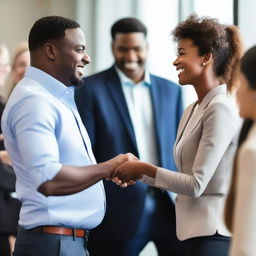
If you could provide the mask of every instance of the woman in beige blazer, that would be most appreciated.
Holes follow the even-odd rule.
[[[227,256],[229,244],[229,233],[223,222],[223,207],[230,181],[233,158],[236,147],[236,135],[240,127],[240,120],[235,102],[229,94],[235,86],[235,77],[241,53],[241,43],[237,27],[233,26],[224,26],[214,19],[207,17],[200,18],[193,14],[185,21],[180,23],[173,32],[174,38],[178,43],[178,57],[173,63],[178,72],[179,81],[180,85],[192,84],[199,99],[185,110],[179,126],[174,151],[175,159],[179,172],[171,171],[141,162],[132,162],[121,166],[117,169],[115,174],[119,178],[119,182],[127,182],[141,178],[141,181],[153,186],[172,191],[177,193],[176,204],[177,235],[180,240],[185,240],[186,256]]]
[[[228,228],[233,232],[233,236],[231,245],[230,256],[255,256],[256,254],[256,201],[256,118],[256,75],[255,71],[256,65],[256,45],[246,52],[241,62],[240,85],[237,92],[237,100],[239,104],[240,116],[247,119],[244,124],[240,134],[239,146],[236,155],[232,181],[226,204],[225,218]]]

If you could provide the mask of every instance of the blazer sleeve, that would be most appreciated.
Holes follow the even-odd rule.
[[[233,233],[233,239],[232,239],[230,256],[244,256],[255,255],[256,249],[255,237],[256,235],[256,150],[255,146],[253,147],[244,147],[240,149],[238,160],[238,171],[236,191],[235,207],[233,225],[234,228]],[[255,144],[255,141],[252,142]]]
[[[95,142],[95,121],[94,104],[92,92],[90,90],[86,85],[86,82],[84,82],[84,85],[76,90],[75,93],[75,101],[82,121],[86,129],[91,141],[92,148],[94,148]]]
[[[184,107],[183,96],[181,88],[179,88],[179,91],[177,99],[177,111],[176,116],[177,120],[177,124],[179,124],[181,118],[184,110]],[[177,127],[178,129],[178,126]]]
[[[155,183],[157,187],[181,194],[195,197],[199,197],[204,191],[210,180],[214,174],[217,168],[233,138],[239,126],[238,119],[237,120],[233,117],[235,116],[231,108],[227,105],[223,103],[214,103],[206,109],[201,121],[203,127],[198,149],[196,153],[192,152],[190,153],[195,154],[195,158],[191,160],[191,156],[182,156],[184,161],[192,161],[191,170],[186,170],[185,174],[183,169],[178,172],[169,171],[163,168],[158,168]],[[189,147],[189,144],[184,146]]]

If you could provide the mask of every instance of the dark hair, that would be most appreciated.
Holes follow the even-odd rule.
[[[32,51],[40,47],[46,42],[51,39],[59,39],[65,36],[65,31],[66,29],[75,28],[79,28],[80,26],[77,22],[71,19],[59,16],[46,16],[36,21],[32,27],[29,34],[29,50]]]
[[[254,90],[256,90],[256,75],[255,71],[256,63],[256,46],[254,46],[248,50],[244,55],[241,60],[241,70],[242,72],[245,76],[249,83],[250,88]]]
[[[233,218],[235,203],[236,192],[237,170],[237,158],[239,149],[243,142],[245,141],[248,134],[250,130],[253,125],[254,121],[249,119],[246,119],[243,124],[240,134],[238,144],[238,146],[235,157],[234,162],[232,177],[231,183],[225,206],[225,221],[226,225],[231,232],[233,229]],[[256,90],[256,76],[255,72],[256,60],[256,46],[254,46],[247,51],[242,58],[240,63],[240,67],[241,71],[244,75],[248,81],[249,86],[252,90]]]
[[[239,61],[242,55],[242,46],[243,46],[240,34],[238,29],[235,25],[228,26],[220,24],[218,20],[213,18],[207,17],[201,17],[201,18],[194,14],[188,17],[185,21],[178,24],[178,25],[172,33],[175,41],[178,41],[185,38],[189,38],[193,40],[194,44],[199,48],[199,54],[203,55],[209,52],[213,54],[214,62],[214,70],[216,75],[221,78],[221,80],[227,84],[228,90],[232,90],[237,77],[238,69],[239,65]]]
[[[114,40],[117,33],[128,33],[139,32],[143,33],[146,38],[147,34],[147,29],[145,25],[139,20],[135,18],[124,18],[119,20],[112,25],[111,32],[112,39]]]

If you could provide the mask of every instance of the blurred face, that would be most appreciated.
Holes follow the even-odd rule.
[[[73,85],[77,86],[81,83],[84,72],[85,65],[90,63],[90,57],[86,54],[85,50],[86,46],[85,38],[84,34],[80,28],[76,28],[72,29],[67,29],[65,32],[65,37],[57,42],[58,54],[56,61],[56,67],[58,75],[58,79],[67,86]]]
[[[255,120],[256,120],[256,90],[252,90],[249,85],[249,83],[245,76],[244,76],[242,72],[240,74],[240,85],[236,93],[237,101],[237,102],[239,106],[240,116],[243,118],[249,118]]]
[[[185,39],[181,39],[178,44],[178,55],[173,64],[178,72],[179,84],[184,85],[188,84],[195,85],[199,80],[201,75],[204,70],[204,66],[202,65],[204,60],[204,56],[199,56],[199,51],[198,47],[194,44],[192,39],[186,38]]]
[[[113,55],[115,59],[115,63],[122,72],[136,83],[143,80],[144,76],[145,68],[145,64],[148,53],[148,45],[146,41],[144,34],[140,32],[136,32],[132,33],[120,33],[116,34],[114,41],[112,43],[112,49]]]
[[[0,51],[0,86],[3,86],[10,71],[9,54],[7,50],[3,49],[1,53]]]
[[[30,65],[30,58],[29,51],[27,50],[22,52],[15,58],[13,65],[13,72],[12,70],[13,78],[13,82],[16,84],[23,78],[27,67]]]

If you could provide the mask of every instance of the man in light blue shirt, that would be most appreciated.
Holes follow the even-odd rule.
[[[117,166],[133,157],[131,154],[122,155],[97,165],[92,152],[89,138],[79,116],[74,100],[73,86],[78,86],[82,78],[84,66],[90,62],[90,58],[85,52],[85,36],[77,22],[63,17],[55,16],[49,16],[39,19],[33,26],[29,35],[29,45],[31,60],[31,66],[26,72],[25,76],[14,90],[6,106],[2,120],[2,127],[5,140],[5,145],[10,157],[17,177],[16,190],[18,197],[22,203],[17,238],[14,255],[65,255],[87,255],[86,244],[87,231],[95,227],[102,221],[105,211],[105,193],[101,179],[111,177],[111,173]]]

